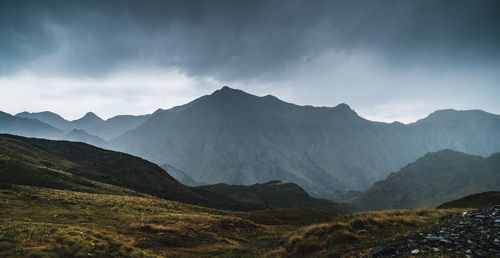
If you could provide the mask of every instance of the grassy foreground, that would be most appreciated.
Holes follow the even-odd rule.
[[[266,256],[273,257],[300,256],[320,256],[348,254],[358,250],[364,250],[369,253],[371,248],[410,232],[421,231],[435,225],[442,219],[460,211],[458,210],[404,210],[364,213],[348,215],[325,211],[298,209],[281,209],[247,212],[231,212],[195,206],[148,196],[138,196],[79,192],[16,185],[0,190],[0,257],[30,256],[37,257],[41,256],[84,257],[92,256],[151,257],[161,256],[190,257],[197,256],[248,257]]]

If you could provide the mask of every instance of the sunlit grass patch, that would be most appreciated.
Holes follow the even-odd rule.
[[[289,256],[329,255],[333,256],[348,255],[352,252],[369,249],[387,241],[399,238],[409,233],[428,229],[439,224],[442,219],[447,218],[454,214],[461,212],[461,210],[449,210],[421,209],[419,210],[395,210],[360,213],[350,215],[340,216],[337,221],[319,224],[303,227],[290,235],[284,248],[280,249],[281,255]]]

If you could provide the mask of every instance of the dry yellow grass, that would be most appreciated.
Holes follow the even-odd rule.
[[[371,253],[370,249],[387,241],[391,241],[411,232],[422,231],[434,226],[442,219],[462,211],[429,209],[415,210],[398,210],[351,214],[335,214],[322,211],[291,209],[250,212],[234,212],[218,210],[169,201],[145,195],[139,196],[87,193],[22,186],[16,186],[6,189],[0,189],[0,256],[49,256],[57,254],[69,256],[108,255],[131,257],[192,257],[207,256],[250,257],[263,256],[274,257],[297,256],[347,256],[357,253]]]
[[[229,212],[210,209],[154,198],[84,193],[31,187],[17,187],[0,191],[0,228],[0,242],[15,245],[19,250],[9,250],[15,253],[25,255],[49,252],[54,249],[57,244],[56,237],[67,232],[84,232],[81,237],[93,239],[95,234],[107,236],[132,250],[143,249],[150,255],[160,254],[165,255],[177,248],[190,248],[201,251],[206,248],[211,249],[224,247],[239,248],[239,240],[253,234],[265,234],[268,230],[265,226],[259,225],[249,220],[236,217]],[[74,249],[76,255],[83,249],[92,254],[92,241],[88,240],[88,244]],[[9,249],[5,246],[0,252]]]

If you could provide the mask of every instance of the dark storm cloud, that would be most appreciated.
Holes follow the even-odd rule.
[[[361,51],[374,54],[389,66],[416,65],[445,67],[451,65],[473,66],[477,63],[498,65],[500,58],[500,1],[419,1],[38,1],[13,1],[0,3],[0,74],[11,74],[23,69],[52,74],[62,73],[74,76],[103,76],[121,69],[137,69],[153,67],[175,67],[191,76],[211,76],[223,80],[229,80],[278,76],[288,68],[305,63],[327,52],[348,55]]]

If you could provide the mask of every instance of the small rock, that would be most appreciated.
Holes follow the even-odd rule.
[[[393,246],[389,245],[385,245],[378,248],[373,254],[374,257],[379,256],[384,256],[393,254],[397,251],[396,250]]]
[[[473,254],[472,253],[472,252],[469,248],[468,251],[467,249],[465,253],[469,255]]]
[[[426,238],[427,240],[432,241],[438,241],[442,240],[442,238],[437,236],[432,235],[428,235]]]
[[[411,251],[411,255],[412,254],[414,255],[419,254],[420,251],[417,249],[415,249]]]

